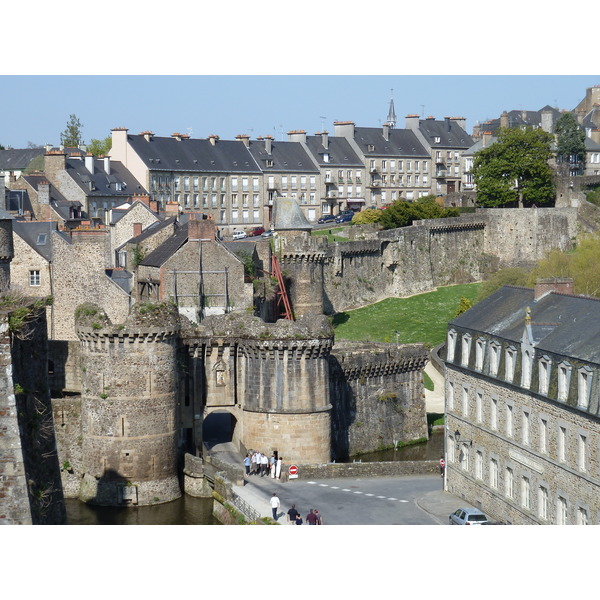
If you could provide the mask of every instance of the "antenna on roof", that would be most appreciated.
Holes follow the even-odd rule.
[[[325,128],[324,123],[327,117],[323,116],[320,116],[321,122],[321,131],[323,132]]]
[[[191,138],[192,134],[192,128],[190,127],[187,128],[188,134]]]

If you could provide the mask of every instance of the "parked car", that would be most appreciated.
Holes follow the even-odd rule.
[[[268,231],[264,231],[261,235],[262,238],[266,238],[273,237],[274,233],[274,231],[272,230],[266,230]]]
[[[335,215],[331,214],[327,215],[323,215],[319,220],[318,218],[318,223],[321,224],[335,221],[336,218]]]
[[[246,233],[243,231],[234,231],[232,235],[233,240],[239,240],[244,239],[248,237]]]
[[[261,226],[257,226],[259,227],[255,227],[249,232],[248,237],[252,237],[261,235],[265,232],[265,228]]]
[[[354,217],[354,213],[352,213],[348,214],[348,213],[344,214],[342,213],[335,218],[335,222],[338,223],[343,223],[352,221],[353,217]]]
[[[487,524],[488,522],[487,516],[479,510],[470,508],[460,508],[449,516],[449,525],[480,525]]]

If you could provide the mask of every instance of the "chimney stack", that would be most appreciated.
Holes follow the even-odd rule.
[[[553,292],[564,294],[574,294],[574,283],[572,278],[566,278],[554,277],[552,278],[537,279],[535,282],[534,295],[535,300],[537,300],[548,293]]]
[[[94,158],[92,154],[87,152],[84,160],[86,169],[93,175],[94,173]]]
[[[214,221],[211,216],[200,213],[190,213],[188,223],[188,240],[194,240],[198,241],[203,240],[208,240],[213,241],[216,237],[216,226]]]
[[[266,136],[265,137],[265,149],[268,154],[271,155],[272,151],[272,142],[273,138],[269,135],[268,135]]]
[[[219,136],[214,134],[211,134],[208,138],[212,146],[215,146],[218,140],[219,140]]]
[[[384,123],[383,126],[383,136],[386,141],[389,141],[389,128],[390,128],[388,123]]]
[[[246,148],[247,147],[248,148],[250,144],[250,136],[246,134],[240,134],[236,136],[236,140],[237,139],[243,142]]]
[[[110,173],[110,158],[109,156],[105,156],[103,157],[104,169],[105,172],[108,176]]]

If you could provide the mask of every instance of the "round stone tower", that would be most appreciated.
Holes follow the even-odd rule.
[[[331,405],[329,397],[329,364],[328,359],[333,343],[333,330],[325,317],[304,318],[296,322],[280,320],[273,324],[263,324],[249,336],[239,339],[238,350],[239,396],[243,413],[243,442],[246,448],[258,449],[269,453],[275,450],[286,463],[321,463],[330,461],[331,451]]]
[[[176,352],[179,327],[176,311],[164,304],[135,306],[125,325],[112,325],[101,310],[91,305],[82,305],[76,310],[77,332],[81,346],[82,392],[82,476],[80,499],[93,504],[114,506],[151,504],[168,502],[181,496],[177,470],[177,413]]]

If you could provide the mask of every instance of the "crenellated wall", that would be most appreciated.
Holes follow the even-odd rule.
[[[93,504],[108,505],[144,505],[169,501],[181,496],[177,467],[178,454],[177,367],[176,362],[178,334],[178,327],[167,321],[158,327],[150,320],[147,324],[134,311],[134,318],[119,327],[102,321],[100,326],[86,326],[78,322],[77,332],[81,345],[82,392],[81,405],[82,464],[80,498]]]
[[[331,353],[329,386],[333,410],[332,450],[335,458],[343,459],[353,455],[393,446],[396,441],[408,442],[428,437],[422,372],[428,360],[428,351],[424,345],[416,344],[399,346],[392,344],[338,342]]]
[[[455,218],[416,221],[412,226],[378,232],[366,227],[361,240],[329,244],[323,264],[324,298],[324,311],[329,314],[358,307],[393,296],[407,296],[433,290],[438,286],[481,281],[488,274],[501,268],[531,266],[551,249],[570,250],[579,232],[577,209],[567,207],[536,209],[479,209],[474,213]],[[307,247],[308,254],[313,250]]]

